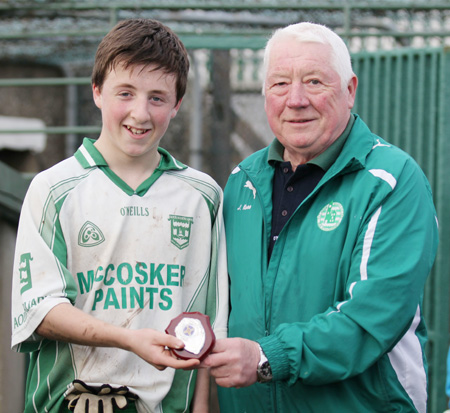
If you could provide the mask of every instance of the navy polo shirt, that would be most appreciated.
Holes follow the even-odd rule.
[[[268,160],[275,168],[274,174],[272,200],[272,218],[271,235],[269,245],[269,259],[279,234],[296,209],[313,190],[330,167],[335,162],[341,151],[349,134],[354,122],[354,117],[352,114],[346,128],[336,141],[321,154],[305,164],[298,165],[295,171],[292,170],[291,162],[283,160],[284,147],[276,138],[272,143],[269,149]]]

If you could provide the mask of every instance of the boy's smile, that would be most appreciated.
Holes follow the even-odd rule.
[[[130,126],[126,126],[128,130],[130,130],[133,134],[138,135],[140,135],[145,133],[149,130],[145,129],[142,129],[142,130],[134,128]]]
[[[105,80],[101,89],[94,85],[93,89],[94,101],[101,110],[103,124],[101,133],[96,145],[112,169],[121,168],[133,160],[133,165],[139,164],[156,166],[154,161],[159,158],[157,148],[171,120],[177,113],[181,103],[176,101],[176,79],[174,75],[168,74],[161,70],[156,70],[151,66],[140,65],[126,68],[120,63],[115,69],[110,71]]]

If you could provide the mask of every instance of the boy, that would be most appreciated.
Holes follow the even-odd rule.
[[[187,52],[175,34],[159,22],[146,19],[133,19],[118,23],[98,46],[92,78],[94,102],[102,113],[103,126],[98,140],[85,140],[74,156],[37,175],[31,184],[23,205],[17,239],[13,285],[12,347],[17,351],[32,353],[26,387],[25,412],[89,411],[102,404],[104,411],[155,412],[173,412],[205,409],[208,403],[209,381],[207,370],[198,370],[197,387],[195,383],[197,360],[177,360],[169,348],[183,348],[183,341],[163,333],[173,318],[184,311],[197,311],[208,314],[217,337],[226,337],[227,303],[227,278],[222,220],[222,193],[220,187],[208,176],[183,165],[158,146],[170,122],[176,115],[185,92],[189,65]]]

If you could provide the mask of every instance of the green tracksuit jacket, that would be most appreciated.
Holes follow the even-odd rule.
[[[424,349],[427,334],[421,307],[424,285],[435,258],[438,240],[437,221],[430,188],[426,178],[414,160],[402,151],[373,134],[357,116],[355,123],[339,156],[311,194],[303,201],[279,235],[268,264],[267,253],[271,227],[273,166],[267,162],[268,148],[259,151],[242,162],[231,174],[225,190],[224,208],[230,282],[231,304],[229,335],[258,341],[269,359],[275,379],[269,384],[257,384],[241,389],[219,389],[221,413],[240,412],[300,412],[304,413],[425,412],[427,400],[427,366]]]

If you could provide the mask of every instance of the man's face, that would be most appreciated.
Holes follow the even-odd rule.
[[[103,123],[102,130],[98,143],[101,144],[101,152],[109,162],[121,162],[128,159],[147,161],[156,155],[156,151],[160,141],[167,129],[171,119],[175,117],[181,103],[176,101],[176,93],[175,89],[176,79],[174,75],[164,73],[162,70],[152,70],[153,66],[133,66],[126,69],[120,64],[108,74],[101,89],[94,85],[93,89],[94,101],[101,110]]]
[[[353,106],[356,91],[357,81],[356,77],[352,78],[347,87],[343,91],[340,77],[331,65],[331,50],[330,46],[318,43],[299,43],[292,40],[283,39],[274,44],[271,51],[265,83],[265,107],[270,127],[275,135],[285,148],[284,159],[291,162],[295,168],[299,164],[305,163],[320,154],[334,142],[344,130],[349,120],[350,111]]]

